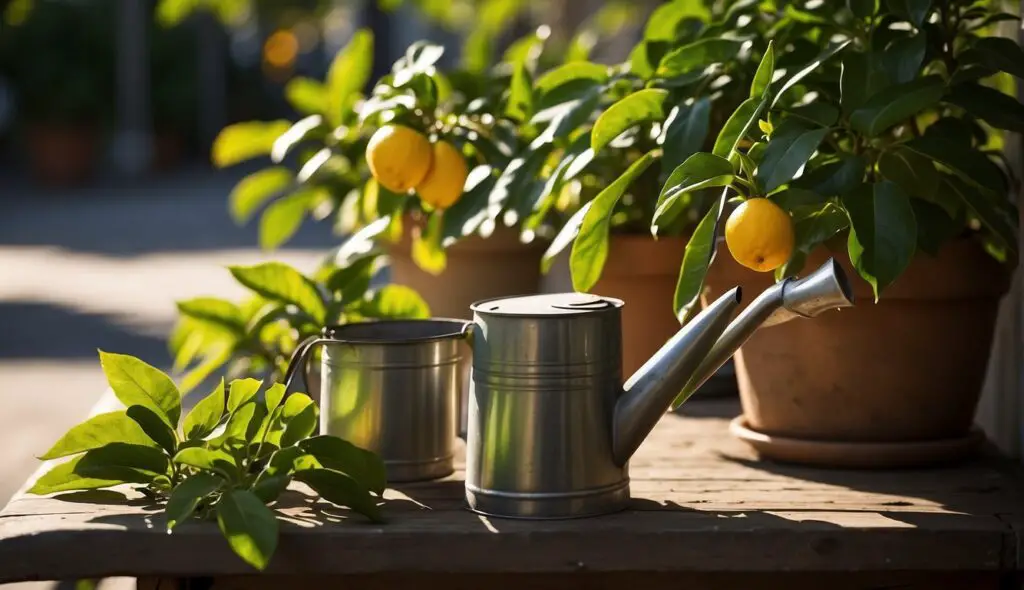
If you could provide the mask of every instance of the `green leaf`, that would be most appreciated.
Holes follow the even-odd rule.
[[[198,297],[176,302],[177,310],[184,315],[225,329],[230,333],[241,336],[245,331],[245,322],[240,309],[236,304],[226,300],[212,297]]]
[[[969,50],[960,55],[961,61],[982,65],[992,69],[1008,73],[1020,79],[1024,79],[1024,49],[1014,40],[1004,37],[993,36],[978,39]]]
[[[578,234],[584,218],[589,210],[593,205],[594,201],[590,201],[574,213],[566,222],[562,227],[557,235],[552,240],[542,257],[541,262],[541,269],[542,273],[547,274],[550,270],[555,258],[567,247],[574,241]]]
[[[200,472],[189,477],[175,487],[168,498],[165,510],[167,521],[167,530],[171,531],[174,527],[188,519],[195,511],[200,503],[226,483],[221,477],[207,472]]]
[[[865,184],[842,199],[850,219],[851,227],[848,243],[849,254],[856,270],[872,286],[876,303],[883,290],[895,280],[909,265],[917,246],[917,226],[909,197],[892,181],[882,181],[875,184]]]
[[[891,43],[881,55],[881,65],[887,73],[891,84],[902,84],[911,82],[918,76],[926,53],[926,36],[922,32],[912,36],[902,37]]]
[[[340,472],[327,469],[306,469],[294,473],[293,478],[308,485],[324,499],[337,505],[348,507],[365,516],[375,523],[383,520],[376,502],[366,489],[350,476]]]
[[[318,144],[323,142],[328,130],[321,115],[315,114],[306,117],[296,122],[290,129],[275,140],[270,156],[273,162],[280,163],[284,161],[285,157],[293,151],[295,147],[307,140],[316,140]]]
[[[533,86],[536,91],[542,95],[549,92],[565,83],[576,80],[590,80],[597,84],[604,83],[608,78],[608,66],[584,61],[579,61],[565,64],[548,71],[537,79]]]
[[[845,54],[842,63],[840,82],[840,104],[844,112],[853,113],[865,103],[867,99],[873,96],[890,84],[884,69],[887,58],[879,58],[873,53],[850,51]]]
[[[52,468],[44,474],[28,489],[27,493],[38,495],[44,495],[67,491],[105,488],[128,483],[120,478],[98,478],[84,477],[75,473],[75,468],[85,455],[57,465]]]
[[[719,156],[702,152],[698,152],[690,157],[673,171],[663,187],[656,205],[656,209],[651,223],[652,233],[656,233],[656,228],[660,223],[661,219],[670,211],[674,202],[687,193],[707,188],[727,186],[733,179],[733,168],[729,161]]]
[[[89,451],[83,455],[74,468],[74,473],[82,477],[109,480],[115,479],[131,483],[150,483],[155,477],[168,473],[168,458],[162,450],[155,447],[116,442]]]
[[[259,479],[253,486],[252,491],[263,503],[270,503],[277,499],[287,488],[290,481],[290,477],[282,476],[267,476]]]
[[[771,108],[775,107],[788,90],[792,88],[806,77],[812,73],[826,61],[844,49],[852,40],[846,40],[829,47],[822,51],[817,57],[791,76],[782,80],[772,83],[780,85],[779,90],[775,92],[770,91],[769,94],[773,97],[771,103]]]
[[[249,427],[256,415],[257,409],[257,403],[254,399],[243,404],[230,415],[223,432],[218,438],[218,442],[238,441],[247,442],[250,440]]]
[[[373,58],[374,35],[371,30],[364,28],[356,31],[349,42],[334,58],[327,74],[326,83],[326,117],[331,127],[336,127],[342,123],[344,113],[354,102],[354,97],[366,84],[371,73]]]
[[[863,181],[867,163],[861,156],[845,155],[838,160],[818,166],[808,171],[791,183],[791,187],[809,190],[825,197],[829,197],[842,195],[860,186]]]
[[[846,4],[853,14],[858,18],[865,19],[872,16],[875,12],[877,8],[876,4],[876,0],[846,0]]]
[[[443,272],[447,263],[447,257],[444,249],[441,244],[442,234],[443,215],[430,215],[426,227],[421,230],[412,232],[411,256],[414,262],[418,267],[436,276]]]
[[[75,454],[101,447],[112,442],[123,442],[149,446],[156,446],[155,442],[148,437],[135,421],[128,417],[124,411],[116,411],[97,415],[72,428],[66,433],[44,454],[38,458],[42,460],[50,460]]]
[[[274,301],[293,304],[313,318],[318,324],[323,321],[325,309],[324,304],[315,286],[297,270],[281,262],[267,262],[251,266],[229,266],[230,272],[239,283],[258,294]]]
[[[810,253],[815,247],[831,238],[849,226],[849,218],[844,210],[831,202],[827,202],[819,209],[810,212],[794,219],[795,249],[805,255]]]
[[[802,209],[809,206],[816,206],[815,209],[825,204],[828,198],[810,190],[790,186],[784,190],[773,194],[768,198],[780,206],[784,210],[792,212]]]
[[[188,447],[179,451],[173,458],[174,463],[180,464],[218,473],[229,479],[238,472],[238,466],[234,457],[230,454],[222,450],[202,447]]]
[[[688,106],[679,105],[673,108],[665,122],[665,135],[663,145],[664,154],[662,164],[663,170],[673,170],[694,154],[702,149],[707,136],[710,123],[711,101],[709,97],[701,97]]]
[[[237,224],[243,224],[247,222],[259,207],[272,198],[280,194],[290,186],[293,176],[290,170],[284,167],[272,167],[258,171],[247,176],[237,183],[229,195],[229,211],[232,218]]]
[[[722,127],[716,140],[712,151],[714,155],[729,159],[733,152],[759,118],[761,111],[766,107],[766,101],[762,99],[748,98],[736,109]]]
[[[139,405],[135,405],[127,408],[125,412],[146,434],[152,440],[169,453],[174,453],[177,447],[177,434],[157,414],[150,409]],[[122,442],[138,442],[125,440]]]
[[[225,386],[224,381],[222,377],[217,387],[207,396],[198,402],[195,406],[186,416],[183,423],[183,431],[187,440],[202,439],[211,433],[219,423],[225,411]]]
[[[309,396],[299,393],[292,393],[285,402],[281,415],[285,427],[279,443],[282,448],[292,446],[301,440],[310,436],[316,429],[319,416],[318,407]]]
[[[919,199],[912,199],[911,202],[917,222],[918,246],[921,250],[933,256],[938,256],[941,248],[945,243],[952,239],[964,229],[965,221],[962,215],[958,214],[952,216],[942,208],[930,202]]]
[[[931,0],[885,0],[889,11],[897,15],[910,21],[916,27],[920,27],[931,9]]]
[[[171,378],[156,368],[133,356],[116,353],[110,353],[100,350],[99,354],[101,366],[111,388],[119,400],[126,406],[139,405],[149,408],[168,424],[173,429],[177,427],[181,409],[181,395]]]
[[[326,280],[325,285],[330,291],[340,293],[342,301],[348,302],[360,299],[368,289],[374,275],[377,256],[372,254],[349,261],[346,265],[334,270]]]
[[[757,170],[757,179],[767,194],[790,181],[812,156],[830,129],[826,128],[809,129],[794,120],[787,120],[776,129],[767,145],[763,158]]]
[[[283,400],[286,389],[285,385],[281,383],[275,383],[265,391],[265,403],[267,412],[270,413],[274,412]]]
[[[791,116],[820,127],[829,127],[833,125],[837,122],[839,115],[839,110],[831,104],[820,102],[811,102],[806,104],[786,109]]]
[[[273,121],[253,121],[232,124],[222,129],[214,140],[211,150],[211,158],[214,165],[218,168],[225,168],[253,158],[269,155],[276,139],[291,127],[291,122],[283,119]]]
[[[520,62],[515,66],[509,88],[509,95],[505,109],[505,115],[520,121],[528,120],[533,109],[533,89],[531,77],[524,62]]]
[[[709,20],[711,15],[705,3],[693,0],[672,0],[656,7],[652,12],[645,25],[644,38],[650,40],[675,41],[679,25],[685,18],[698,18],[705,21]]]
[[[446,210],[443,216],[443,231],[442,244],[447,245],[476,232],[480,225],[485,220],[488,209],[489,196],[493,190],[497,180],[490,165],[481,165],[473,168],[468,175],[463,195],[453,206]]]
[[[328,99],[326,87],[323,83],[317,80],[301,76],[297,76],[289,80],[284,89],[285,98],[292,107],[298,112],[309,115],[322,114],[327,111]]]
[[[686,246],[673,299],[673,308],[680,323],[684,325],[696,314],[700,307],[699,299],[707,272],[716,253],[715,241],[719,222],[728,192],[726,187],[719,198],[714,201],[694,231]],[[673,405],[677,405],[683,401],[677,399]]]
[[[251,378],[233,379],[229,385],[226,409],[228,413],[233,413],[240,407],[254,398],[262,384],[262,380]]]
[[[931,160],[913,151],[900,147],[881,153],[878,162],[878,171],[883,177],[896,183],[907,195],[927,197],[937,191],[940,177]]]
[[[322,435],[306,439],[299,443],[299,447],[312,455],[326,468],[346,473],[371,491],[379,495],[383,494],[387,485],[385,465],[381,459],[376,453],[359,447],[343,439],[333,436]]]
[[[948,191],[960,199],[967,208],[994,236],[1005,248],[1012,252],[1016,252],[1018,244],[1016,218],[1010,219],[999,211],[994,201],[995,197],[981,192],[974,186],[958,178],[950,176],[944,176],[940,186],[942,191]]]
[[[871,137],[877,136],[897,124],[937,104],[945,92],[945,84],[939,76],[928,76],[903,84],[888,87],[873,96],[851,115],[850,120],[851,127],[856,131]]]
[[[591,148],[596,154],[618,136],[635,125],[664,118],[663,106],[668,94],[667,90],[650,88],[637,91],[625,97],[612,105],[598,117],[593,127],[591,137]]]
[[[235,490],[223,495],[216,508],[218,525],[233,551],[248,564],[259,570],[265,569],[277,547],[279,526],[275,514],[252,492],[245,490]]]
[[[395,284],[388,284],[374,291],[372,297],[359,307],[359,311],[365,316],[379,318],[428,318],[430,313],[429,306],[423,298],[413,289],[405,285]]]
[[[265,251],[271,251],[276,249],[293,237],[300,228],[308,210],[323,198],[324,194],[321,188],[311,187],[299,190],[287,196],[274,201],[264,212],[260,219],[259,230],[259,245]]]
[[[720,38],[705,38],[677,48],[664,55],[658,64],[655,75],[661,78],[671,78],[706,68],[709,66],[734,60],[745,42],[739,40]]]
[[[932,160],[939,162],[944,165],[966,182],[997,194],[1002,195],[1005,188],[1003,184],[1003,174],[999,167],[990,160],[981,152],[962,145],[947,138],[928,134],[924,137],[914,139],[904,145],[909,149]]]
[[[964,109],[970,114],[985,121],[995,128],[1018,132],[1024,132],[1024,106],[1016,99],[990,87],[977,84],[960,84],[953,87],[951,93],[946,97],[946,101]]]
[[[630,184],[658,157],[657,151],[650,151],[636,161],[621,175],[595,197],[584,216],[570,255],[570,267],[574,289],[584,293],[594,286],[599,278],[608,254],[609,233],[613,208]]]
[[[768,46],[759,64],[752,82],[750,92],[750,98],[762,99],[766,96],[773,78],[775,69],[774,50],[774,41],[769,41]]]

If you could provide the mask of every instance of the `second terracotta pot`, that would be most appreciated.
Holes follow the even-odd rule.
[[[815,269],[833,255],[842,266],[854,287],[855,307],[827,312],[813,319],[798,319],[755,332],[736,354],[736,370],[746,426],[765,435],[810,441],[838,441],[856,443],[890,443],[950,440],[968,436],[985,375],[999,300],[1008,287],[1009,274],[974,241],[964,239],[949,243],[936,258],[919,253],[901,276],[885,290],[876,304],[869,284],[858,276],[845,253],[820,248],[809,257],[802,275]],[[722,247],[707,278],[709,301],[737,284],[743,288],[744,305],[773,283],[772,273],[756,273],[742,267]]]

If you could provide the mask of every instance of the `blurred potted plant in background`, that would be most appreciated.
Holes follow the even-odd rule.
[[[210,297],[198,297],[178,302],[179,318],[169,340],[169,348],[174,360],[173,372],[181,374],[181,391],[190,391],[216,371],[225,368],[228,378],[253,377],[275,381],[283,380],[290,359],[298,344],[308,337],[318,334],[326,326],[383,318],[425,318],[431,316],[431,309],[416,292],[403,285],[372,286],[382,263],[380,252],[356,251],[346,255],[341,265],[329,259],[309,277],[285,263],[270,262],[249,266],[230,266],[229,270],[237,282],[249,293],[239,301]],[[319,399],[319,379],[313,379],[308,382],[312,399]],[[303,390],[300,381],[292,386]]]
[[[63,186],[82,183],[92,174],[97,162],[105,132],[113,113],[114,93],[113,7],[109,1],[79,3],[54,0],[36,0],[22,4],[19,11],[7,10],[3,33],[0,37],[0,52],[7,56],[6,70],[14,91],[16,113],[25,142],[29,166],[36,180],[47,185]]]
[[[960,456],[976,447],[979,438],[969,433],[985,372],[998,305],[1017,257],[1017,209],[1012,200],[1016,183],[1001,157],[1003,131],[1024,131],[1024,106],[1005,92],[1011,75],[1024,79],[1024,53],[1016,42],[991,35],[991,24],[1017,16],[999,13],[999,4],[956,0],[939,4],[851,2],[841,9],[829,6],[789,14],[816,25],[823,55],[799,86],[757,90],[732,116],[741,123],[723,128],[713,153],[702,153],[699,179],[717,175],[730,163],[723,192],[701,222],[689,243],[679,281],[685,296],[676,303],[693,307],[706,282],[710,298],[737,284],[754,293],[775,281],[835,257],[851,278],[858,306],[809,322],[793,322],[756,333],[736,355],[744,415],[733,429],[773,457],[824,464],[887,465],[921,463]],[[688,192],[687,183],[668,182],[665,207]],[[727,253],[719,252],[719,228],[723,223]]]

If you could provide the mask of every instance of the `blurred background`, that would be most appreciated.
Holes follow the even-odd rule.
[[[224,266],[278,259],[304,271],[314,268],[327,248],[340,242],[328,224],[308,224],[283,247],[273,252],[260,251],[256,225],[239,226],[229,217],[227,196],[235,184],[255,167],[244,164],[220,171],[210,164],[211,143],[222,128],[236,121],[300,118],[285,98],[286,83],[299,76],[322,80],[333,57],[361,26],[375,34],[372,81],[383,74],[414,40],[428,39],[447,46],[443,61],[481,70],[512,41],[545,22],[553,38],[590,48],[590,60],[610,62],[624,59],[657,1],[537,0],[0,0],[0,429],[0,507],[40,464],[35,458],[65,431],[88,415],[106,388],[96,349],[133,354],[166,370],[172,365],[166,338],[178,314],[174,301],[202,295],[232,297],[241,291]],[[43,583],[18,587],[54,587]]]

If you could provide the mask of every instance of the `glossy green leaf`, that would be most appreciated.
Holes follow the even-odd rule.
[[[840,83],[840,89],[841,95],[840,102],[842,109],[845,113],[853,113],[869,99],[890,84],[887,75],[883,68],[885,61],[874,54],[857,51],[848,51],[843,56]]]
[[[264,397],[266,409],[269,414],[276,410],[283,400],[286,389],[285,385],[282,383],[276,383],[266,389]]]
[[[224,479],[214,474],[206,472],[200,472],[189,477],[176,486],[172,491],[167,501],[165,509],[167,520],[167,530],[171,531],[176,526],[190,518],[201,502],[208,499],[210,495],[226,483]]]
[[[329,131],[321,115],[310,115],[296,122],[290,129],[275,140],[270,156],[273,162],[280,163],[298,146],[308,140],[315,140],[322,141]]]
[[[959,178],[950,176],[944,176],[941,185],[941,190],[948,191],[959,198],[971,213],[984,225],[1005,248],[1011,252],[1016,252],[1018,244],[1016,219],[1011,219],[1006,215],[1000,212],[994,201],[996,197],[982,193],[977,188]]]
[[[703,1],[696,0],[672,0],[658,6],[651,12],[644,29],[644,39],[674,41],[677,34],[677,29],[681,21],[688,18],[696,18],[707,21],[710,17],[710,11]]]
[[[757,172],[757,179],[765,192],[769,193],[792,180],[818,148],[821,142],[830,130],[826,128],[810,129],[795,121],[786,121],[776,129],[767,145],[764,155]]]
[[[686,246],[673,299],[673,309],[680,323],[684,325],[700,310],[700,294],[703,289],[706,276],[716,252],[715,242],[719,223],[728,192],[727,188],[722,190],[721,196],[714,201],[695,229]],[[672,403],[676,406],[683,401],[678,399]]]
[[[372,281],[378,259],[376,255],[368,255],[352,260],[346,265],[334,270],[325,282],[325,286],[332,292],[340,293],[342,301],[346,302],[358,300],[363,296]]]
[[[247,176],[237,183],[229,195],[229,211],[232,218],[237,224],[244,224],[249,220],[259,207],[276,196],[281,194],[290,187],[293,179],[291,171],[284,167],[272,167],[258,171]]]
[[[257,401],[253,400],[245,403],[232,412],[221,435],[217,437],[217,445],[234,442],[247,442],[251,438],[249,428],[257,412]],[[261,403],[258,407],[262,408]]]
[[[665,122],[665,135],[663,145],[664,154],[662,162],[663,170],[673,170],[694,154],[702,150],[707,137],[710,123],[711,101],[707,96],[696,100],[690,105],[674,107],[670,112]]]
[[[595,197],[584,216],[570,254],[570,268],[574,289],[585,293],[597,283],[608,255],[610,223],[613,209],[630,184],[653,163],[659,154],[655,150],[647,153],[636,161],[621,175]]]
[[[791,186],[786,189],[773,194],[768,198],[787,211],[792,212],[812,206],[817,210],[824,205],[828,198],[810,190]]]
[[[292,238],[299,229],[307,213],[323,194],[319,188],[305,188],[275,201],[266,209],[260,219],[259,230],[258,234],[260,247],[265,251],[275,250]]]
[[[292,393],[285,402],[281,414],[283,423],[285,427],[279,443],[282,448],[291,446],[308,437],[316,430],[319,416],[318,407],[309,397],[300,393]]]
[[[453,206],[446,210],[443,216],[442,244],[447,245],[472,234],[478,230],[481,223],[485,220],[488,209],[489,196],[494,188],[497,180],[494,170],[490,165],[481,165],[472,169],[467,177],[463,195]]]
[[[42,460],[49,460],[67,456],[98,448],[113,442],[122,442],[154,447],[158,445],[123,411],[118,411],[96,415],[72,428],[66,433],[45,453],[38,458]]]
[[[308,485],[324,499],[337,505],[348,507],[365,516],[376,523],[383,521],[378,507],[374,499],[362,485],[350,476],[340,472],[327,469],[308,469],[295,472],[294,479]]]
[[[267,156],[271,153],[274,143],[278,137],[288,131],[292,124],[286,120],[277,120],[273,121],[254,121],[231,124],[221,130],[216,137],[211,148],[211,158],[214,165],[219,168],[224,168],[258,157]]]
[[[615,103],[599,116],[594,125],[591,136],[591,147],[595,153],[599,153],[604,147],[621,134],[635,125],[664,118],[663,106],[669,91],[662,89],[649,88],[632,93]]]
[[[433,275],[439,275],[445,270],[447,263],[447,257],[444,249],[441,244],[443,215],[433,215],[428,218],[427,226],[420,231],[413,230],[412,234],[411,255],[414,262],[419,268]]]
[[[168,473],[169,459],[162,449],[151,446],[117,442],[113,442],[85,453],[77,463],[74,471],[78,475],[91,478],[112,479],[120,479],[127,482],[140,483],[148,483],[158,476]]]
[[[724,158],[703,152],[699,152],[693,155],[673,171],[661,190],[651,225],[652,233],[657,234],[657,228],[665,215],[670,211],[674,202],[682,196],[688,193],[706,188],[728,186],[734,177],[732,164]]]
[[[793,181],[791,187],[804,189],[812,191],[825,197],[840,196],[858,187],[863,182],[867,164],[863,157],[848,155],[844,155],[843,157],[835,161],[815,167]]]
[[[395,284],[388,284],[374,291],[372,297],[360,306],[360,312],[366,316],[380,318],[426,318],[430,316],[429,304],[413,289],[405,285]]]
[[[233,379],[228,385],[228,395],[226,405],[227,412],[233,413],[241,406],[255,398],[263,382],[253,378],[241,378]]]
[[[185,465],[217,473],[229,478],[238,471],[238,466],[233,456],[222,450],[203,447],[188,447],[179,451],[173,458],[174,463]]]
[[[27,491],[28,494],[43,495],[67,491],[96,489],[110,487],[123,484],[128,482],[118,477],[108,478],[85,477],[75,473],[76,465],[85,457],[82,455],[55,466],[37,479]]]
[[[996,70],[1008,73],[1020,79],[1024,79],[1024,50],[1016,41],[1004,37],[992,36],[977,40],[971,47],[960,56],[962,61],[981,65]]]
[[[917,232],[916,221],[909,197],[892,181],[882,181],[875,184],[865,184],[842,198],[851,222],[851,230],[848,241],[849,254],[854,266],[862,278],[872,285],[876,303],[880,295],[906,268],[912,259],[917,247]]]
[[[881,65],[886,72],[892,84],[904,84],[912,81],[919,75],[921,66],[925,57],[926,49],[926,36],[922,32],[915,35],[900,38],[890,44],[882,54],[881,59]]]
[[[851,127],[858,132],[874,138],[895,125],[936,105],[945,93],[945,84],[939,76],[928,76],[906,83],[889,87],[875,94],[850,116]]]
[[[364,28],[356,31],[346,46],[334,58],[329,68],[326,79],[327,101],[325,116],[331,126],[336,127],[342,123],[344,113],[354,101],[354,96],[360,92],[370,77],[373,61],[374,34],[371,30]]]
[[[927,197],[937,191],[940,178],[939,174],[931,160],[915,152],[904,148],[898,147],[882,153],[878,161],[878,171],[883,177],[896,183],[907,195]]]
[[[658,64],[655,75],[662,78],[670,78],[686,74],[696,70],[700,70],[717,63],[724,63],[735,59],[743,45],[743,41],[723,38],[706,38],[677,48],[664,55]]]
[[[961,213],[951,217],[947,211],[931,202],[920,199],[912,199],[911,203],[917,223],[918,238],[917,242],[919,249],[933,256],[938,256],[942,246],[962,232],[965,227],[965,221]]]
[[[760,99],[766,96],[771,84],[775,70],[774,41],[770,41],[756,71],[751,85],[750,94],[750,98]]]
[[[844,210],[831,202],[827,202],[817,209],[800,216],[794,218],[795,249],[805,255],[810,253],[816,247],[834,236],[849,226],[849,218]]]
[[[945,100],[950,103],[962,108],[972,115],[985,121],[990,125],[996,128],[1020,133],[1024,131],[1024,106],[1016,99],[993,88],[977,84],[964,83],[954,86]]]
[[[183,431],[186,439],[192,440],[204,438],[214,430],[222,418],[226,408],[224,379],[222,378],[216,388],[207,396],[198,402],[186,416],[183,422]]]
[[[385,466],[380,456],[373,452],[359,447],[347,441],[335,436],[316,436],[299,442],[299,447],[314,456],[324,467],[345,473],[364,485],[371,491],[379,495],[383,493],[387,485]]]
[[[293,304],[317,321],[322,322],[325,310],[323,302],[315,286],[297,270],[281,262],[268,262],[249,266],[229,266],[230,272],[239,283],[251,290],[271,300]]]
[[[216,507],[218,526],[234,552],[248,564],[259,570],[263,570],[268,564],[277,546],[279,526],[275,514],[252,492],[245,490],[234,490],[223,495]]]
[[[288,102],[296,111],[307,115],[322,114],[327,111],[328,99],[326,86],[318,80],[301,76],[297,76],[290,79],[285,86],[284,91],[285,97]]]
[[[931,0],[886,0],[886,5],[891,12],[910,21],[916,27],[920,27],[931,9]]]
[[[867,18],[873,15],[877,8],[877,4],[876,0],[846,0],[846,5],[856,17],[863,19]]]
[[[505,115],[520,121],[528,120],[533,110],[533,85],[531,77],[525,63],[520,62],[515,67],[509,87],[509,94],[505,109]]]
[[[137,358],[126,354],[110,353],[100,350],[99,354],[101,366],[109,384],[115,395],[125,406],[139,405],[149,408],[168,424],[172,429],[177,427],[181,409],[181,395],[171,378],[160,370]]]
[[[176,307],[181,314],[201,321],[205,323],[210,323],[223,328],[232,334],[243,335],[245,328],[245,322],[238,305],[228,300],[211,297],[199,297],[176,302]]]
[[[577,80],[587,80],[599,84],[605,82],[608,77],[608,66],[584,61],[578,61],[565,64],[548,71],[537,79],[533,86],[538,93],[545,94],[566,83]]]
[[[773,82],[773,86],[778,85],[778,91],[768,91],[772,97],[771,106],[773,108],[777,105],[783,96],[805,78],[816,70],[825,62],[845,49],[852,40],[846,40],[830,46],[825,49],[813,60],[792,75],[781,80]]]
[[[574,213],[565,223],[556,235],[552,240],[542,257],[541,262],[541,270],[543,274],[547,274],[553,264],[556,257],[567,247],[572,243],[578,235],[581,225],[589,210],[593,205],[595,201],[590,201]]]
[[[983,153],[944,137],[926,134],[926,137],[916,138],[903,145],[909,149],[944,165],[965,181],[986,190],[1000,195],[1004,189],[1003,180],[1003,174],[999,167],[986,157]]]
[[[159,416],[152,409],[139,405],[132,405],[125,410],[125,414],[141,428],[149,439],[156,442],[158,446],[172,454],[176,451],[178,442],[176,432]],[[136,441],[123,441],[127,443]]]
[[[748,98],[736,109],[722,127],[716,140],[712,151],[714,155],[728,159],[758,119],[766,104],[764,99]]]

